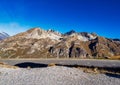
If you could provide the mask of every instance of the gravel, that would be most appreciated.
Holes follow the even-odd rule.
[[[81,70],[76,68],[71,68],[60,66],[51,66],[53,67],[37,68],[20,68],[16,69],[6,68],[0,68],[0,85],[120,85],[120,76],[112,76],[103,74],[99,74],[85,73]]]

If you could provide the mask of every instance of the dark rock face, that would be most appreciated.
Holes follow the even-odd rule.
[[[79,57],[83,58],[86,58],[87,53],[86,52],[84,49],[78,46],[73,43],[72,43],[70,48],[69,49],[69,58],[73,58],[71,57],[77,58],[81,58]]]
[[[73,30],[70,31],[64,34],[65,35],[70,35],[74,33],[77,33]]]
[[[3,40],[3,41],[0,42],[0,57],[3,58],[109,58],[115,56],[120,56],[120,42],[117,40],[109,39],[102,37],[97,36],[97,34],[93,33],[81,32],[83,33],[76,33],[75,31],[71,31],[66,34],[61,34],[57,32],[49,30],[47,31],[37,28],[29,30],[27,32],[21,33]]]
[[[90,50],[91,48],[92,56],[101,57],[105,57],[118,56],[120,55],[120,51],[119,47],[120,49],[120,44],[118,42],[108,39],[101,37],[99,37],[94,40],[92,40],[89,46]]]

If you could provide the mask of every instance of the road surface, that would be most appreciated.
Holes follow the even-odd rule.
[[[113,68],[111,67],[117,68],[115,67],[120,68],[120,60],[103,60],[89,59],[5,59],[7,60],[3,59],[5,60],[0,60],[0,62],[4,62],[11,65],[14,65],[27,62],[35,63],[44,64],[48,64],[52,63],[66,65],[74,65],[87,66],[102,67],[108,67]]]

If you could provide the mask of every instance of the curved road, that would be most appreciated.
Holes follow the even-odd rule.
[[[52,63],[66,65],[75,65],[88,66],[103,67],[109,67],[113,68],[111,67],[115,68],[118,67],[116,68],[120,68],[120,60],[103,60],[89,59],[6,59],[4,60],[0,60],[0,62],[4,62],[11,65],[14,65],[26,62],[38,63],[43,64],[48,64]]]

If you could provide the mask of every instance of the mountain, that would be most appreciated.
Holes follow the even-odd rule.
[[[0,35],[0,40],[2,40],[9,37],[9,35],[7,33],[3,32],[1,32]]]
[[[80,32],[71,31],[64,34],[62,34],[53,30],[45,30],[38,28],[34,28],[25,32],[17,34],[18,35],[12,36],[10,37],[1,41],[0,42],[0,57],[3,58],[111,58],[115,56],[120,56],[120,42],[115,40],[99,36],[98,35],[94,33]]]

